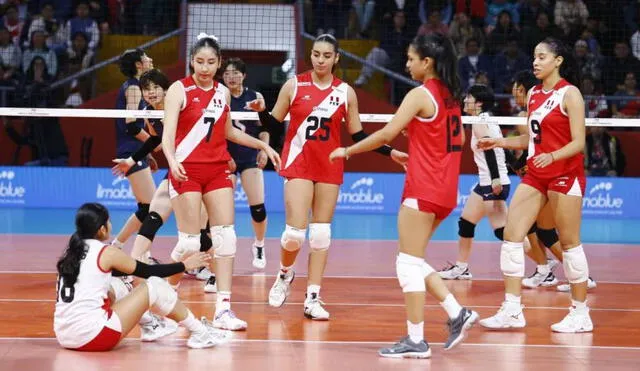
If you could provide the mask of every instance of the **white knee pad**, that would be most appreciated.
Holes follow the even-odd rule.
[[[309,226],[309,242],[311,250],[326,250],[330,247],[331,237],[331,223],[310,223]]]
[[[200,234],[190,234],[178,232],[179,236],[178,241],[171,253],[171,259],[177,262],[181,261],[186,257],[200,250]]]
[[[212,248],[214,252],[214,257],[218,258],[221,257],[234,257],[236,252],[237,239],[234,227],[234,225],[223,225],[221,226],[215,226],[211,227]]]
[[[177,294],[165,280],[158,277],[153,276],[148,278],[146,282],[149,295],[149,306],[154,309],[163,316],[165,316],[172,312],[176,305],[178,298]]]
[[[563,264],[565,275],[570,283],[580,283],[588,280],[589,274],[589,269],[588,264],[582,245],[576,247],[563,252]]]
[[[425,292],[426,290],[424,270],[424,260],[420,258],[403,253],[397,255],[396,264],[396,271],[399,283],[404,293],[411,292]]]
[[[129,294],[131,290],[131,287],[124,283],[122,279],[118,277],[112,277],[110,281],[110,286],[114,293],[115,298],[116,302],[120,300]]]
[[[287,224],[281,238],[281,245],[283,249],[290,251],[298,251],[301,247],[305,240],[306,234],[306,229],[301,229],[295,228]]]
[[[505,276],[516,277],[524,277],[525,271],[524,250],[523,243],[517,243],[508,241],[504,241],[501,247],[500,258],[500,265],[502,272]]]

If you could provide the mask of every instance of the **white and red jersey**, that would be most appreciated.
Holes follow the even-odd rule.
[[[177,161],[184,163],[208,163],[228,161],[230,157],[227,151],[225,128],[230,110],[227,98],[228,89],[215,80],[211,89],[205,90],[197,86],[192,76],[180,80],[184,90],[184,100],[178,120],[175,140]]]
[[[427,119],[415,116],[408,126],[409,152],[409,158],[403,195],[403,199],[413,198],[430,202],[434,204],[450,208],[456,208],[462,149],[462,134],[461,111],[458,102],[451,95],[446,85],[440,79],[429,79],[420,88],[426,91],[436,108],[434,116]]]
[[[537,178],[554,178],[583,168],[583,153],[581,152],[569,158],[556,161],[544,168],[538,168],[533,165],[533,157],[543,153],[550,153],[560,149],[572,141],[569,118],[563,107],[563,103],[566,92],[572,85],[562,78],[551,91],[545,91],[540,84],[531,89],[528,105],[528,124],[530,137],[529,141],[527,162],[528,168],[528,173]]]
[[[282,155],[282,168],[279,174],[287,178],[301,178],[323,183],[342,184],[343,180],[344,165],[342,160],[329,162],[329,154],[341,145],[340,136],[341,126],[347,115],[347,104],[348,84],[335,77],[329,87],[322,89],[313,83],[311,71],[296,76],[296,84],[290,108],[290,122],[286,135]]]
[[[111,313],[110,302],[107,295],[112,277],[111,271],[104,271],[98,264],[101,254],[107,246],[103,242],[92,239],[84,240],[86,245],[85,256],[81,261],[79,273],[76,281],[73,286],[66,285],[62,277],[58,277],[57,288],[57,294],[54,317],[54,331],[59,342],[63,346],[69,348],[78,348],[93,340],[102,330]]]

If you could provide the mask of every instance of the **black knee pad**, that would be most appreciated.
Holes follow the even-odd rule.
[[[259,223],[265,220],[267,215],[266,213],[266,209],[264,205],[265,204],[257,204],[259,205],[254,205],[250,206],[250,210],[252,219],[256,222]]]
[[[472,223],[461,217],[458,222],[459,228],[459,235],[460,237],[469,238],[473,238],[475,234],[475,229],[476,225]]]
[[[555,229],[539,229],[541,228],[537,229],[536,234],[538,238],[542,243],[545,247],[550,248],[559,240],[557,233]]]
[[[209,235],[209,228],[205,228],[200,230],[200,251],[202,252],[206,252],[210,250],[212,246],[212,240],[210,236]],[[207,226],[209,225],[207,222]]]
[[[537,233],[538,229],[537,224],[534,222],[532,226],[528,232],[527,231],[528,236],[530,234]]]
[[[138,203],[138,208],[135,213],[136,216],[142,224],[144,222],[146,218],[149,213],[149,210],[150,204],[144,203]]]
[[[494,230],[494,234],[499,240],[504,241],[504,227],[501,227]]]
[[[153,241],[157,232],[161,227],[163,225],[163,221],[160,215],[154,211],[151,211],[144,220],[142,225],[138,233],[138,234],[143,236],[152,241]]]

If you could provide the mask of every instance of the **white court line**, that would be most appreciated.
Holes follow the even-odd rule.
[[[336,303],[325,303],[329,306],[367,307],[400,307],[404,308],[404,304],[384,303],[352,303],[338,302]],[[24,303],[35,302],[55,302],[55,299],[31,299],[9,298],[0,298],[0,302],[14,303],[26,302]],[[592,311],[615,312],[640,312],[640,309],[606,308],[588,308]],[[549,306],[525,306],[525,309],[544,310],[561,310],[566,311],[569,306],[561,306],[557,307]],[[188,304],[214,304],[215,300],[182,300],[183,303]],[[232,301],[232,304],[241,305],[268,305],[268,302],[260,302],[256,301],[252,302],[240,301]],[[467,308],[484,309],[497,309],[501,306],[488,306],[468,305]],[[293,306],[302,306],[304,302],[291,302],[287,301],[282,305]],[[440,305],[427,304],[423,307],[428,308],[441,309]]]
[[[615,350],[627,350],[640,351],[640,347],[616,346],[573,345],[559,344],[525,344],[503,343],[463,343],[458,346],[467,347],[491,347],[532,348],[547,348],[588,349]],[[333,345],[388,345],[393,341],[339,341],[317,340],[300,340],[278,339],[232,339],[231,342],[236,343],[261,343],[310,344]],[[53,337],[0,337],[0,341],[19,341],[23,340],[30,341],[54,341],[57,339]],[[169,342],[182,343],[186,340],[173,338],[164,340],[161,342]],[[139,339],[129,337],[122,340],[129,342],[139,342]],[[441,342],[429,342],[429,345],[445,345]],[[577,336],[581,336],[579,335],[571,334]]]

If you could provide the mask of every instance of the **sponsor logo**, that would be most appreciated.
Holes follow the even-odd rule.
[[[241,182],[240,178],[238,178],[235,189],[234,194],[234,202],[237,203],[247,204],[248,202],[248,198],[245,192]],[[231,174],[230,173],[229,178],[231,178]]]
[[[26,188],[16,180],[16,175],[14,171],[10,170],[4,170],[0,172],[0,204],[24,204],[25,202],[24,198],[27,192]]]
[[[620,197],[616,197],[613,184],[612,182],[600,182],[590,188],[583,199],[583,212],[586,214],[620,215],[622,215],[622,208],[624,203],[624,199]]]
[[[297,82],[297,85],[300,86],[311,86],[311,82]]]
[[[119,177],[114,179],[111,184],[106,186],[101,183],[98,183],[96,191],[96,198],[106,204],[109,204],[109,201],[131,201],[135,202],[135,198],[133,192],[127,179],[123,177]]]
[[[340,190],[338,197],[338,209],[361,210],[383,210],[384,194],[374,190],[375,182],[372,177],[362,177],[351,184],[347,191]]]

